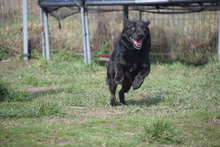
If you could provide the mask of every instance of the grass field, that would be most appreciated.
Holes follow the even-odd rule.
[[[131,90],[126,94],[127,106],[121,105],[114,107],[109,106],[109,92],[105,81],[106,75],[106,67],[95,64],[89,66],[85,66],[82,59],[69,52],[61,52],[56,55],[52,55],[50,63],[41,58],[32,60],[28,62],[16,59],[12,59],[0,62],[0,146],[35,146],[39,145],[46,146],[62,145],[77,146],[186,146],[220,146],[220,62],[218,62],[216,56],[210,59],[209,63],[201,66],[196,66],[185,64],[180,62],[164,63],[152,63],[152,67],[151,72],[143,84],[141,88],[135,91]]]

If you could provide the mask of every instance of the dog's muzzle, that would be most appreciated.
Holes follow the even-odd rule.
[[[143,39],[140,39],[136,40],[131,37],[130,38],[130,39],[133,43],[134,48],[138,50],[139,50],[143,47],[142,46]]]

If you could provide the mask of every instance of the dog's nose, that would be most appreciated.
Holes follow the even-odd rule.
[[[138,39],[142,39],[144,36],[144,35],[140,33],[137,35]]]

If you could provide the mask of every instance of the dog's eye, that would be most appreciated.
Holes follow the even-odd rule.
[[[147,28],[143,28],[144,32],[146,29]]]
[[[131,30],[134,31],[135,29],[135,27],[132,27]]]

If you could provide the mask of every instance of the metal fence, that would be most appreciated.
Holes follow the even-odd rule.
[[[161,14],[154,14],[143,12],[142,15],[142,20],[151,20],[150,28],[152,39],[152,43],[151,58],[154,59],[174,60],[178,59],[190,62],[198,62],[203,63],[207,62],[210,56],[217,53],[218,25],[218,12],[214,11],[184,14],[171,14],[167,15]],[[9,56],[15,56],[23,54],[23,31],[22,0],[0,0],[0,38],[1,36],[0,45],[0,60],[4,60]],[[123,27],[123,11],[115,11],[113,12],[104,12],[100,13],[96,12],[89,12],[89,21],[90,39],[92,54],[92,58],[95,59],[100,54],[109,54],[113,49],[113,45],[116,39]],[[81,17],[79,13],[68,17],[60,22],[61,24],[61,29],[59,29],[59,24],[55,18],[49,16],[49,33],[51,53],[56,53],[62,51],[72,51],[76,54],[83,55],[82,31],[81,26]],[[36,0],[27,0],[28,24],[28,47],[29,53],[34,51],[41,52],[42,50],[41,40],[40,11]],[[129,11],[129,19],[139,19],[139,12],[135,11]],[[108,9],[112,10],[116,7],[122,7],[120,6],[104,6]]]

